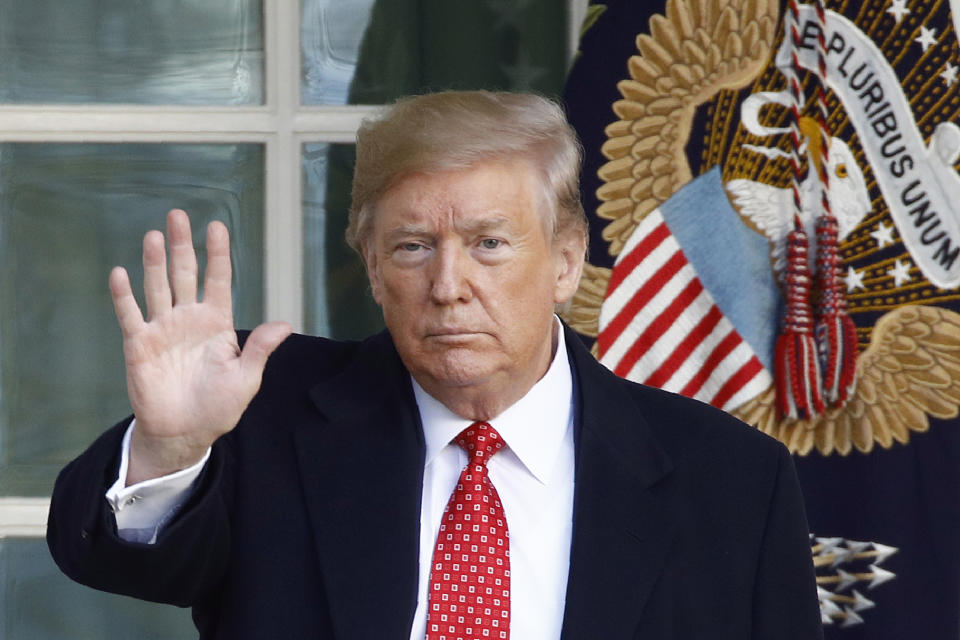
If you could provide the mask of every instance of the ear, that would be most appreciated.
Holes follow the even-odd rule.
[[[555,288],[554,303],[559,305],[565,303],[572,298],[578,287],[585,261],[586,239],[585,234],[576,228],[562,233],[554,239],[554,256],[557,276]]]
[[[367,274],[371,289],[372,296],[377,304],[381,306],[382,286],[382,279],[379,269],[378,256],[376,250],[372,247],[369,241],[362,246],[362,250]]]

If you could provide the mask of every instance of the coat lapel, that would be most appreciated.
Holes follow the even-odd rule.
[[[671,484],[667,478],[673,468],[667,455],[663,452],[632,398],[621,388],[621,382],[595,360],[568,329],[567,342],[574,366],[579,408],[572,549],[562,638],[569,640],[580,638],[631,638],[639,623],[646,602],[663,568],[663,561],[676,531],[671,511]]]
[[[422,430],[408,377],[386,332],[360,345],[358,356],[342,374],[315,387],[311,393],[321,418],[301,426],[294,434],[300,473],[305,490],[310,519],[322,567],[332,623],[338,638],[403,638],[409,634],[417,598],[419,523],[424,451]]]

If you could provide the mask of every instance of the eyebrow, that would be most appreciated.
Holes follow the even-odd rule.
[[[392,244],[402,239],[421,236],[430,235],[430,229],[424,225],[412,224],[404,224],[391,230],[385,234],[385,239],[388,244]]]
[[[510,225],[513,221],[509,216],[501,215],[482,217],[472,220],[458,221],[455,225],[456,232],[476,235],[490,232]],[[434,232],[432,226],[415,223],[407,223],[394,228],[386,234],[385,238],[390,242],[413,236],[431,236]]]
[[[511,225],[513,221],[509,216],[501,215],[495,215],[488,217],[483,217],[473,220],[468,220],[461,223],[459,222],[455,225],[458,232],[465,232],[475,234],[479,234],[499,229],[503,227]]]

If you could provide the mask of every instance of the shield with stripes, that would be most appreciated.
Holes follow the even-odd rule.
[[[622,377],[687,395],[730,411],[768,388],[772,381],[768,366],[771,360],[780,296],[770,273],[766,245],[749,231],[731,208],[721,186],[718,172],[713,171],[692,181],[661,206],[646,215],[629,238],[615,261],[599,316],[597,347],[599,361]],[[738,314],[744,299],[749,299],[756,315]],[[729,247],[742,247],[736,252],[725,251]]]

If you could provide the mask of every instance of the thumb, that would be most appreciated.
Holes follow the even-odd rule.
[[[248,381],[258,387],[267,361],[272,352],[292,333],[292,326],[285,322],[269,322],[260,325],[250,333],[245,343],[240,357],[242,370]]]

